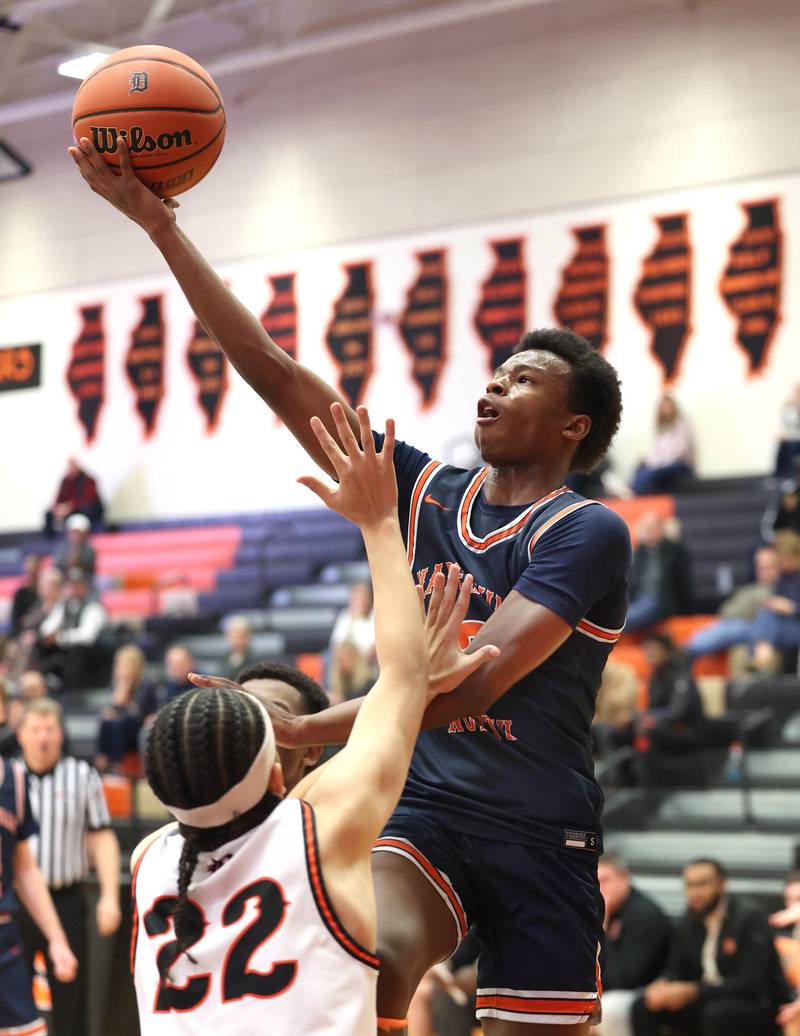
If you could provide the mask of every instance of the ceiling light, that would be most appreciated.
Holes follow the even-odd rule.
[[[61,63],[58,66],[58,71],[61,75],[82,80],[92,73],[113,51],[109,50],[96,50]]]

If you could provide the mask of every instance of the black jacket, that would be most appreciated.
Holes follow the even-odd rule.
[[[652,672],[648,682],[648,712],[665,721],[691,727],[700,721],[703,716],[702,700],[686,660],[681,656],[670,660]]]
[[[602,983],[605,990],[635,990],[643,988],[658,977],[664,967],[670,947],[672,928],[668,918],[654,901],[634,887],[625,903],[608,922],[604,952],[601,962]]]
[[[687,912],[677,925],[666,969],[666,977],[673,980],[699,982],[701,1002],[727,997],[743,998],[773,1011],[790,997],[773,940],[773,934],[762,911],[745,899],[729,896],[728,907],[719,936],[716,959],[722,982],[719,986],[702,983],[702,950],[707,933],[702,919]]]
[[[690,560],[686,548],[680,543],[668,539],[664,539],[654,547],[642,545],[637,546],[633,553],[631,573],[630,592],[631,599],[637,598],[645,591],[644,579],[650,553],[655,551],[658,576],[657,599],[663,616],[669,616],[692,613],[692,595]]]

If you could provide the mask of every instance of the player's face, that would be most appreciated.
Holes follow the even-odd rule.
[[[716,908],[724,892],[725,882],[718,874],[715,868],[709,864],[702,863],[688,866],[684,872],[684,882],[687,905],[690,911],[702,917],[707,915]]]
[[[567,362],[551,353],[539,350],[529,350],[512,356],[498,368],[487,386],[486,393],[478,402],[474,439],[484,461],[492,466],[527,465],[541,458],[551,460],[564,451],[565,443],[564,433],[570,426],[575,415],[567,407],[567,399],[571,370]]]
[[[299,692],[289,684],[282,681],[269,679],[249,680],[241,686],[274,710],[282,710],[297,717],[307,714],[304,700]],[[290,792],[305,774],[306,770],[317,763],[322,751],[322,746],[305,747],[297,749],[289,749],[279,746],[278,750],[286,791]]]

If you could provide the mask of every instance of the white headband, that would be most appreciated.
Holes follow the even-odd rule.
[[[264,738],[261,746],[249,769],[241,781],[232,787],[215,802],[190,809],[183,809],[161,802],[181,824],[198,828],[211,828],[224,825],[246,812],[258,803],[265,794],[276,756],[275,737],[270,717],[263,705],[252,695],[247,695],[256,703],[264,721]]]

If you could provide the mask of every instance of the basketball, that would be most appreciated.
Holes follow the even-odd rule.
[[[72,109],[72,130],[75,141],[87,136],[109,165],[119,170],[118,141],[120,137],[127,141],[133,167],[139,179],[160,197],[171,197],[187,191],[203,179],[216,162],[224,143],[226,120],[221,95],[211,76],[193,59],[174,49],[158,46],[137,46],[118,51],[110,56],[80,84]]]

